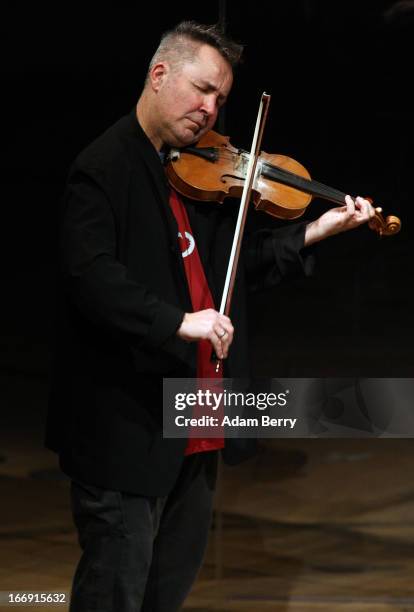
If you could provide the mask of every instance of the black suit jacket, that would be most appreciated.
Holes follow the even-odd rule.
[[[99,486],[145,495],[166,495],[174,483],[182,463],[186,440],[162,439],[162,377],[195,377],[197,343],[185,343],[175,334],[185,313],[192,310],[182,258],[177,239],[178,228],[168,202],[169,189],[159,156],[136,120],[135,109],[110,128],[79,155],[71,168],[61,209],[60,238],[59,314],[45,445],[59,453],[62,468],[68,475]],[[289,270],[300,269],[310,273],[312,261],[301,254],[305,226],[297,225],[277,231],[264,230],[253,234],[245,240],[233,301],[235,311],[231,315],[236,331],[230,357],[226,362],[225,376],[247,376],[246,290],[275,285]],[[216,304],[220,301],[234,227],[234,207],[186,201],[190,222]],[[237,452],[226,446],[227,459],[234,462],[249,451],[249,444]]]

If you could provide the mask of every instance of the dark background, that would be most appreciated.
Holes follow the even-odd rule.
[[[391,11],[392,2],[375,2],[291,0],[287,2],[244,3],[229,1],[226,8],[227,32],[246,46],[244,59],[226,108],[226,132],[234,145],[249,148],[261,91],[273,94],[263,145],[265,151],[289,155],[306,166],[314,179],[352,194],[368,195],[389,214],[400,215],[403,225],[400,235],[380,240],[366,227],[330,239],[319,245],[317,273],[312,279],[292,280],[279,289],[253,297],[250,310],[252,353],[255,373],[271,376],[412,376],[413,352],[413,292],[411,278],[412,201],[411,184],[414,136],[412,82],[414,12]],[[86,3],[82,6],[65,2],[50,6],[14,6],[2,11],[2,37],[5,44],[2,74],[4,111],[2,126],[5,155],[2,167],[2,237],[4,270],[2,279],[1,364],[2,372],[23,384],[26,377],[48,378],[54,327],[57,207],[70,162],[83,147],[134,106],[139,95],[149,61],[163,31],[186,17],[209,23],[218,21],[218,3]],[[316,200],[305,215],[309,220],[318,216],[328,205]],[[272,224],[271,218],[255,212],[257,225]]]

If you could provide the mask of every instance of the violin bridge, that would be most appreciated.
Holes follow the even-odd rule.
[[[244,176],[246,175],[248,163],[248,156],[244,153],[241,152],[235,157],[234,170],[240,173]]]

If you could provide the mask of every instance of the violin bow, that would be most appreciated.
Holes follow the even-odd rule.
[[[258,169],[257,161],[260,153],[264,127],[266,122],[271,96],[263,92],[260,103],[256,123],[246,175],[244,186],[241,199],[235,231],[226,276],[220,307],[220,314],[229,315],[240,254],[240,251],[252,189],[257,177]],[[217,358],[216,373],[219,369],[222,360]]]

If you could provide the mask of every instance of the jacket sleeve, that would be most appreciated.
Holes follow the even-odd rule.
[[[244,257],[247,280],[249,290],[254,291],[270,288],[278,284],[284,278],[290,275],[299,275],[312,276],[315,264],[314,247],[304,247],[304,240],[306,223],[296,223],[275,229],[263,229],[254,232],[246,238],[244,249]]]
[[[65,194],[61,213],[60,238],[62,273],[65,292],[83,315],[95,324],[99,325],[115,336],[121,337],[133,344],[141,345],[156,349],[172,338],[180,325],[184,315],[182,310],[161,300],[146,288],[129,277],[127,268],[118,261],[115,218],[98,170],[90,169],[75,169],[71,173]]]

